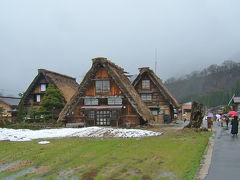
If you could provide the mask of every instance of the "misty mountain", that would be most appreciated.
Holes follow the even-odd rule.
[[[195,71],[183,77],[179,78],[171,78],[166,80],[165,84],[170,91],[177,99],[181,103],[195,100],[200,102],[210,107],[222,104],[227,104],[230,99],[234,93],[239,95],[240,89],[240,63],[229,60],[222,62],[222,65],[213,64],[206,68],[201,71]]]

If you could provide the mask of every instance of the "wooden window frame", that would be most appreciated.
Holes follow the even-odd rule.
[[[95,81],[96,93],[109,93],[110,91],[110,80],[97,80]]]
[[[155,116],[159,115],[159,109],[150,109],[153,115]],[[156,113],[153,113],[154,112]]]
[[[88,111],[87,112],[87,118],[90,119],[95,119],[95,111],[94,110],[90,110]]]
[[[150,80],[142,80],[142,89],[150,89]]]
[[[41,101],[41,96],[42,95],[38,94],[36,95],[35,96],[35,102],[40,103]],[[38,99],[38,97],[39,97],[39,98]]]
[[[108,98],[108,105],[122,105],[122,98],[120,97],[112,97]]]
[[[85,98],[84,101],[84,105],[89,106],[95,105],[99,105],[99,100],[96,98]]]
[[[144,101],[152,101],[152,93],[142,93],[141,95],[141,99]]]
[[[41,92],[45,92],[47,88],[47,84],[43,83],[41,84],[40,85],[40,90]],[[43,87],[45,88],[42,88]]]

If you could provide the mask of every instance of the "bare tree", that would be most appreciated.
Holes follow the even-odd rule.
[[[192,108],[190,121],[188,125],[184,127],[189,128],[200,128],[203,120],[204,114],[204,106],[202,104],[195,102],[192,103]]]

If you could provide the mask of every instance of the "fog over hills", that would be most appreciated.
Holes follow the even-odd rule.
[[[214,106],[218,105],[227,104],[230,99],[234,94],[240,97],[240,63],[229,60],[224,62],[220,65],[214,64],[206,68],[201,71],[194,71],[191,73],[181,77],[168,79],[165,83],[167,87],[168,87],[170,91],[178,100],[181,103],[194,100],[199,101],[204,104],[210,106]]]
[[[239,21],[240,13],[240,0],[203,0],[199,1],[185,0],[164,0],[160,1],[154,0],[121,0],[117,1],[103,0],[82,1],[74,0],[69,1],[63,0],[41,0],[37,1],[27,0],[22,1],[16,0],[0,0],[0,7],[0,91],[5,94],[17,94],[26,90],[29,85],[37,74],[37,69],[42,68],[57,72],[81,79],[91,66],[91,59],[97,57],[106,57],[122,67],[131,74],[137,74],[139,67],[148,66],[154,69],[155,60],[157,60],[157,73],[161,79],[165,80],[171,77],[182,75],[206,68],[212,64],[219,64],[228,59],[238,61],[240,53],[240,25]],[[157,49],[157,57],[155,57],[155,49]]]

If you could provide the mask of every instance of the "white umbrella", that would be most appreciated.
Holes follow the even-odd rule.
[[[221,117],[221,115],[217,114],[216,115],[216,116],[219,120]]]

